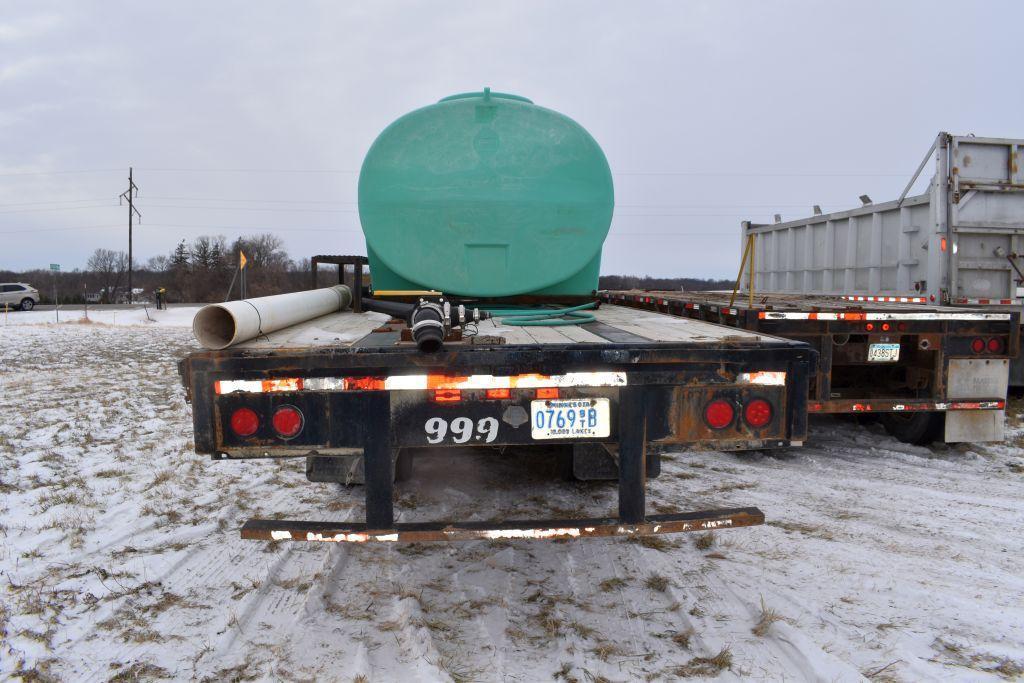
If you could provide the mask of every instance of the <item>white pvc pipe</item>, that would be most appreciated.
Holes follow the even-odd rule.
[[[303,322],[347,308],[351,304],[352,294],[347,286],[339,285],[332,287],[214,304],[203,307],[194,317],[193,330],[196,338],[203,347],[214,350],[218,350]]]

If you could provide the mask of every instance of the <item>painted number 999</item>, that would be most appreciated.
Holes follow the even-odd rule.
[[[471,418],[465,417],[458,417],[448,421],[440,417],[432,417],[427,420],[424,427],[428,443],[433,444],[442,443],[450,433],[452,442],[458,444],[468,443],[475,435],[475,440],[490,443],[494,441],[498,434],[499,424],[497,419],[493,417],[480,418],[475,424]]]

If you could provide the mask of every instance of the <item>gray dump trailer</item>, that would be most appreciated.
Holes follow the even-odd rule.
[[[956,136],[940,133],[899,199],[875,205],[865,196],[859,208],[771,224],[743,223],[744,266],[740,296],[717,292],[604,292],[608,302],[646,308],[808,342],[819,351],[819,368],[810,385],[809,412],[876,414],[895,436],[910,442],[1002,440],[1007,378],[1024,385],[1024,368],[1019,360],[1020,312],[1024,290],[1024,177],[1018,162],[1024,140]],[[907,194],[931,162],[935,170],[926,192],[911,197]]]
[[[1021,306],[1024,290],[1024,172],[1019,165],[1022,139],[966,137],[940,133],[899,200],[861,206],[855,209],[772,224],[744,223],[744,235],[756,235],[755,260],[755,291],[842,296],[922,298],[929,303],[976,306]],[[936,170],[925,194],[905,196],[931,161]]]

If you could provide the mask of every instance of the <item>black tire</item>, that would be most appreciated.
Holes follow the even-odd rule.
[[[26,297],[20,303],[20,309],[23,311],[31,311],[34,307],[35,303],[33,299]]]
[[[944,431],[945,414],[932,412],[922,412],[918,413],[883,413],[880,419],[883,426],[890,435],[903,442],[918,445],[925,446],[942,439]]]

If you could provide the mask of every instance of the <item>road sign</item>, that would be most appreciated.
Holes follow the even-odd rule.
[[[60,264],[52,263],[50,265],[50,270],[54,272],[60,272]]]

